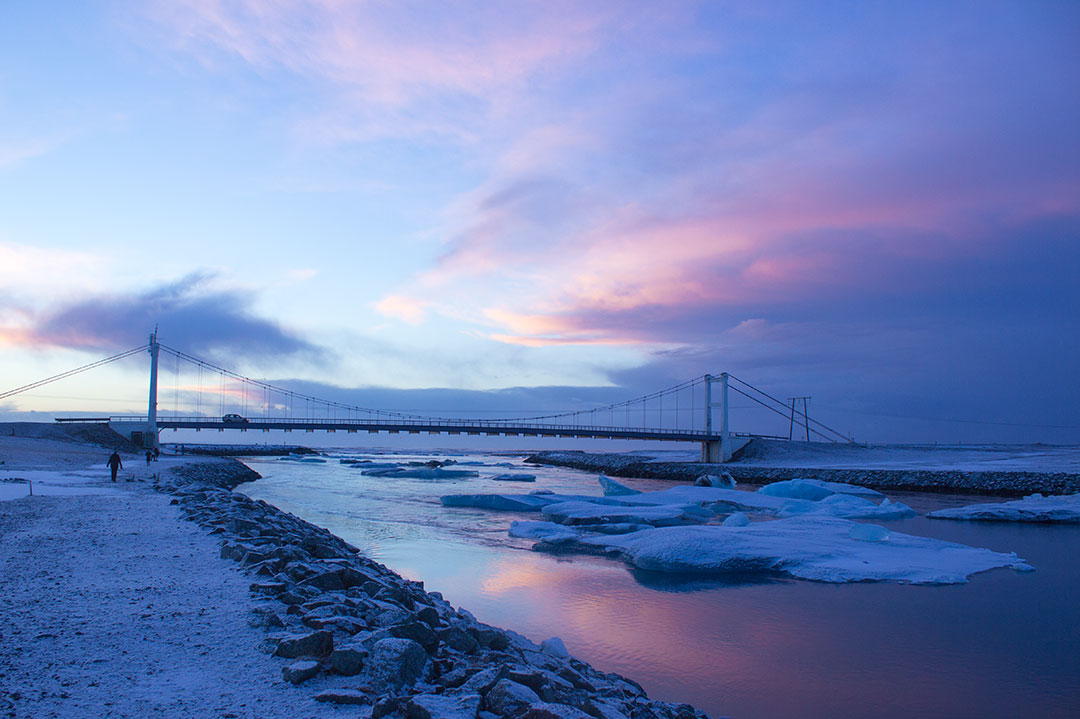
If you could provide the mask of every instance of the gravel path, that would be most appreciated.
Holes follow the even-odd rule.
[[[249,580],[229,561],[219,558],[219,541],[180,516],[168,497],[134,483],[118,496],[33,497],[0,503],[0,716],[39,719],[58,717],[307,717],[340,716],[341,708],[313,703],[309,691],[300,691],[280,679],[280,661],[258,651],[266,632],[247,625],[256,601],[249,596]]]

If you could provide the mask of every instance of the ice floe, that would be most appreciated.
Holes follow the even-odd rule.
[[[399,478],[434,479],[459,479],[479,476],[478,471],[464,470],[444,469],[440,467],[401,467],[377,469],[366,469],[361,472],[362,475],[378,477]]]
[[[536,475],[520,473],[502,473],[491,476],[491,479],[496,481],[519,482],[536,482]]]
[[[772,483],[759,488],[758,492],[770,496],[817,501],[835,494],[840,494],[878,498],[883,496],[879,491],[849,484],[810,479],[796,479],[788,480]]]
[[[1044,496],[1040,494],[1033,494],[1018,500],[999,503],[986,503],[939,510],[926,514],[929,518],[979,521],[998,521],[1060,523],[1080,523],[1080,494]]]
[[[779,518],[803,515],[830,516],[851,519],[874,519],[885,521],[915,516],[916,512],[906,505],[885,498],[879,505],[862,497],[840,494],[832,494],[818,501],[792,500],[783,505],[777,513]]]
[[[1013,553],[1006,554],[959,544],[894,532],[883,536],[878,530],[859,529],[865,526],[840,518],[802,516],[769,521],[751,522],[741,526],[706,525],[651,528],[624,535],[600,535],[583,531],[575,541],[560,534],[560,546],[617,555],[636,568],[661,572],[718,575],[733,573],[778,573],[809,580],[826,582],[891,581],[916,584],[961,584],[972,574],[1004,566],[1023,571],[1033,569]]]
[[[565,525],[589,525],[619,523],[636,523],[657,526],[671,526],[702,523],[714,516],[694,505],[665,505],[629,507],[623,506],[604,505],[585,501],[572,501],[552,504],[543,507],[541,511],[545,519]]]
[[[604,496],[625,496],[641,494],[642,493],[618,482],[604,475],[599,475],[598,479],[603,491]]]

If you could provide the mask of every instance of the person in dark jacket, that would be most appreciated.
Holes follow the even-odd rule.
[[[107,466],[109,466],[111,470],[111,478],[113,482],[117,482],[117,475],[118,469],[122,468],[122,462],[120,457],[118,451],[114,451],[107,461]]]

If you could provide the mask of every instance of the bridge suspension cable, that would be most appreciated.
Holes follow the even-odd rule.
[[[838,438],[846,442],[853,442],[853,439],[836,430],[816,420],[810,418],[806,413],[789,406],[778,399],[749,383],[729,373],[729,379],[739,383],[749,390],[767,398],[775,404],[770,404],[736,386],[729,385],[730,389],[744,396],[760,405],[787,419],[789,411],[804,420],[809,431],[828,441],[836,442]],[[777,405],[781,406],[785,410],[780,410]]]
[[[120,353],[59,374],[19,387],[0,393],[0,400],[23,393],[66,378],[118,361],[147,350],[148,345],[145,344]]]

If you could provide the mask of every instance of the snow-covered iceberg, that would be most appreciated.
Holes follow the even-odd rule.
[[[598,480],[602,488],[604,496],[627,496],[640,494],[642,493],[618,482],[604,475],[599,475]]]
[[[476,471],[468,470],[444,469],[440,467],[399,467],[395,468],[375,469],[364,469],[361,474],[367,476],[397,478],[437,479],[456,479],[476,477],[480,474]]]
[[[997,503],[988,503],[938,510],[925,515],[930,518],[980,521],[1002,521],[1056,523],[1080,523],[1080,494],[1044,496],[1040,494],[1033,494],[1019,500]]]
[[[632,507],[605,505],[584,501],[572,501],[551,504],[541,509],[544,519],[564,525],[590,525],[620,523],[633,523],[657,526],[671,526],[703,523],[712,516],[694,505],[665,505]]]
[[[837,494],[879,498],[883,496],[879,491],[850,484],[811,479],[796,478],[791,480],[780,481],[766,485],[758,489],[758,492],[769,496],[818,501],[827,497]]]
[[[552,495],[534,495],[530,494],[518,495],[478,494],[460,494],[458,495],[445,495],[440,498],[443,506],[462,507],[468,507],[508,511],[540,512],[541,508],[553,503]]]
[[[491,479],[495,481],[520,482],[536,482],[536,475],[520,473],[502,473],[491,476]]]
[[[636,568],[661,572],[717,575],[732,573],[778,573],[804,579],[824,582],[891,581],[916,584],[942,584],[963,583],[972,574],[1006,566],[1021,571],[1033,569],[1013,553],[1006,554],[959,544],[894,532],[889,534],[859,529],[862,525],[840,518],[802,516],[770,521],[754,522],[741,526],[706,525],[652,528],[624,535],[604,535],[582,532],[575,541],[560,533],[560,547],[577,547],[582,551],[615,554]]]
[[[508,531],[510,536],[541,541],[551,544],[557,544],[578,540],[579,532],[568,527],[553,522],[543,521],[513,521]]]
[[[885,521],[915,516],[916,512],[906,505],[885,498],[879,505],[862,497],[840,494],[832,494],[818,501],[792,500],[782,506],[776,514],[780,518],[803,515],[829,516],[849,519],[873,519]]]

